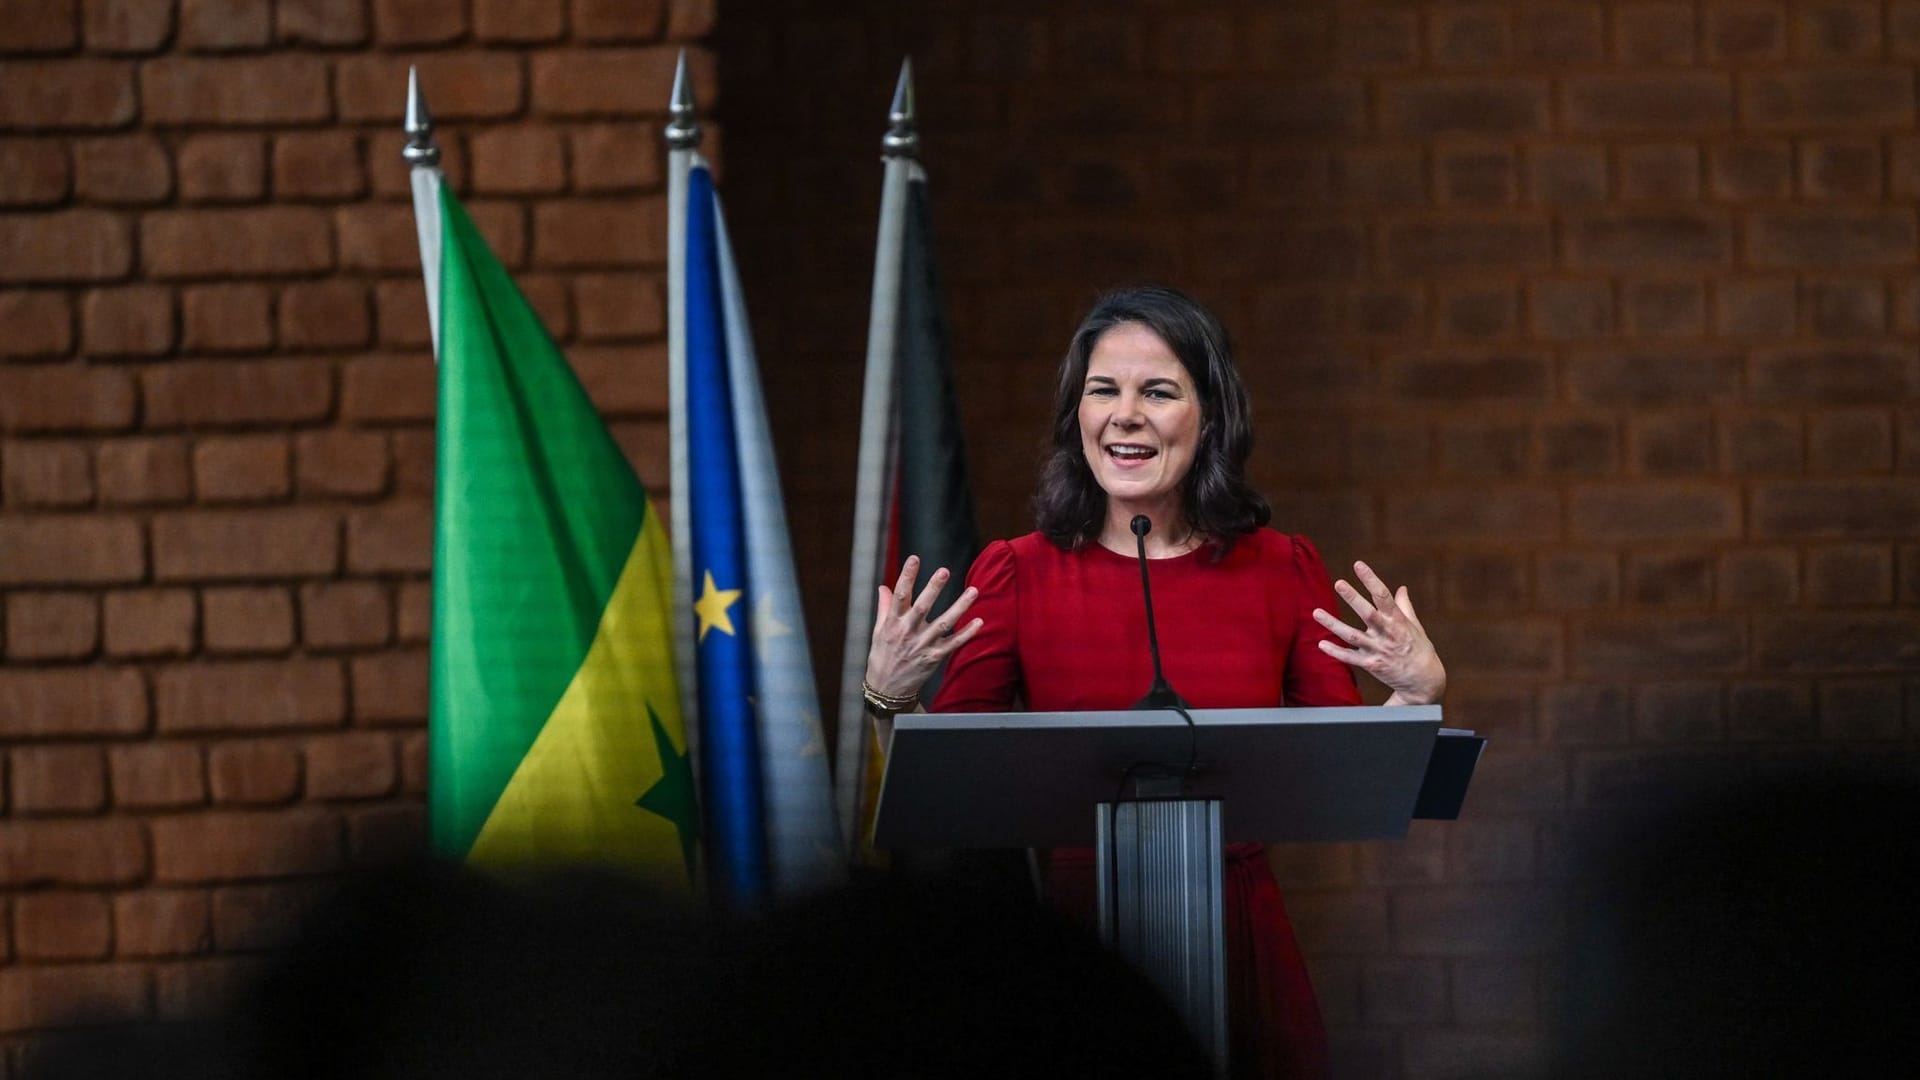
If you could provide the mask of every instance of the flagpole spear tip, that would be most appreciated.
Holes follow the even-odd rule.
[[[409,65],[408,90],[403,126],[407,141],[402,151],[403,158],[409,165],[417,167],[437,167],[441,152],[433,138],[433,123],[424,94],[420,87],[417,67]]]
[[[683,47],[678,58],[669,103],[670,122],[665,129],[665,138],[671,150],[691,150],[699,144],[702,134],[696,118],[695,104],[688,69],[687,53]]]
[[[883,158],[913,158],[917,156],[918,143],[911,61],[910,56],[903,59],[888,115],[889,127],[882,140]]]

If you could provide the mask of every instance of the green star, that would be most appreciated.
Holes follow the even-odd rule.
[[[693,775],[689,755],[676,749],[653,708],[648,703],[647,710],[663,775],[634,804],[671,822],[678,831],[689,881],[694,878],[696,844],[698,837],[698,812]]]

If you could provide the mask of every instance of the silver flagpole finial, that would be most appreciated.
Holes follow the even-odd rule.
[[[882,140],[883,157],[892,158],[898,157],[911,158],[917,155],[918,144],[911,62],[911,57],[903,59],[889,113],[889,128]]]
[[[408,140],[401,152],[408,165],[430,167],[438,165],[441,151],[431,136],[433,129],[432,118],[418,80],[417,67],[409,66],[408,91],[403,128]]]
[[[689,77],[686,52],[683,48],[679,55],[671,91],[669,110],[671,119],[665,130],[665,138],[671,150],[690,150],[697,146],[701,138],[701,131],[696,119],[695,104]]]

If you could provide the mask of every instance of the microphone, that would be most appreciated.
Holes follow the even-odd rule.
[[[1147,625],[1149,650],[1153,665],[1153,682],[1146,696],[1132,707],[1136,709],[1171,709],[1186,710],[1191,706],[1173,689],[1164,676],[1156,632],[1145,548],[1145,538],[1151,528],[1151,521],[1145,514],[1133,516],[1130,525],[1136,539],[1138,559],[1141,573]]]

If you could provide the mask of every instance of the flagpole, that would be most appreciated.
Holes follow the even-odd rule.
[[[907,186],[918,168],[911,58],[903,61],[889,112],[889,127],[882,139],[884,174],[874,268],[857,470],[847,621],[840,693],[835,777],[838,814],[850,858],[859,856],[865,813],[861,802],[871,737],[861,688],[875,613],[877,584],[888,568],[884,566],[890,522],[896,444],[895,409],[898,325]]]
[[[443,179],[439,166],[440,149],[433,139],[432,119],[415,67],[409,66],[408,89],[403,129],[408,139],[402,151],[403,159],[411,166],[410,177],[433,349],[437,361],[439,353],[442,239],[441,235],[440,190]]]
[[[669,102],[670,121],[663,131],[668,148],[668,345],[670,421],[670,533],[673,567],[671,614],[674,652],[690,754],[694,752],[698,728],[698,696],[691,566],[692,547],[688,457],[686,436],[687,224],[689,177],[701,138],[689,76],[686,50],[680,51]]]

